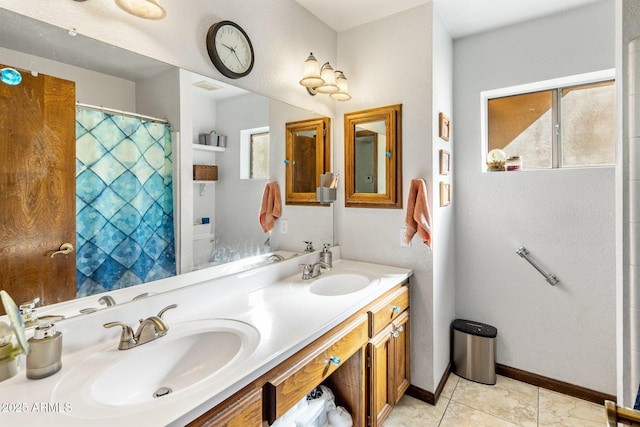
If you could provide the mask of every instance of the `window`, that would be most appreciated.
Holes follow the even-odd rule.
[[[270,136],[268,132],[260,133],[252,134],[250,138],[250,179],[269,179],[269,148]]]
[[[592,74],[587,82],[579,77],[483,93],[483,98],[486,102],[484,114],[486,118],[486,153],[494,149],[502,149],[508,157],[520,155],[524,169],[542,169],[612,165],[615,161],[615,84],[610,75],[606,79],[599,73],[597,81]]]
[[[251,179],[260,180],[269,179],[270,175],[270,160],[269,156],[270,142],[270,138],[269,127],[264,127],[241,130],[240,133],[240,179]]]

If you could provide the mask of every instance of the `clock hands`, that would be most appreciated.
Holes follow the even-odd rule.
[[[222,46],[230,50],[230,54],[228,55],[233,54],[241,67],[244,67],[244,65],[240,59],[236,51],[236,47],[238,46],[231,47],[223,43],[220,43]]]

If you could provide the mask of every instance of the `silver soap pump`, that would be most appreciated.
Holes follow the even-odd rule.
[[[330,249],[331,245],[328,243],[324,243],[322,252],[321,252],[319,261],[322,261],[329,265],[329,267],[332,267],[332,253]]]
[[[33,337],[28,340],[29,346],[26,363],[26,377],[32,379],[41,379],[53,375],[61,369],[62,365],[61,359],[62,347],[62,336],[61,332],[56,332],[55,324],[44,324],[35,328]]]

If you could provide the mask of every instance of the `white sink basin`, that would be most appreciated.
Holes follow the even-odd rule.
[[[379,279],[375,276],[359,271],[355,272],[349,271],[341,271],[334,273],[325,273],[313,280],[309,288],[310,292],[317,295],[328,296],[336,296],[349,294],[360,291],[368,287],[379,283]]]
[[[256,350],[261,334],[252,326],[242,322],[225,319],[208,319],[170,325],[166,336],[129,350],[117,350],[117,342],[103,351],[94,354],[79,364],[60,380],[54,393],[55,398],[72,404],[74,409],[72,416],[99,417],[100,411],[94,410],[101,406],[113,409],[137,410],[152,404],[162,405],[165,400],[177,398],[180,394],[206,381],[215,381],[220,375],[224,375],[237,364],[249,357]]]

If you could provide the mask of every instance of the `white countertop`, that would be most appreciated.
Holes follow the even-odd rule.
[[[307,290],[314,280],[302,281],[297,263],[317,260],[317,253],[302,257],[231,276],[210,280],[104,310],[60,322],[57,327],[63,334],[63,367],[57,374],[41,380],[28,380],[22,369],[15,377],[0,383],[0,425],[59,426],[98,426],[131,425],[157,426],[186,424],[279,364],[411,275],[412,270],[345,260],[334,260],[332,271],[323,271],[321,278],[347,270],[360,270],[380,277],[380,282],[355,293],[338,296],[323,296],[313,294]],[[171,326],[198,319],[231,319],[252,325],[260,334],[259,344],[250,356],[228,368],[208,381],[203,381],[187,389],[136,405],[118,406],[97,405],[85,399],[90,392],[87,385],[93,378],[77,379],[79,366],[87,366],[95,352],[111,352],[109,357],[118,357],[137,350],[117,351],[120,328],[106,329],[101,325],[110,321],[123,321],[133,326],[139,318],[154,315],[162,308],[175,302],[179,307],[169,311],[163,316],[170,329],[167,336],[138,348],[150,346],[171,336]],[[78,392],[74,393],[70,385],[77,384]]]

